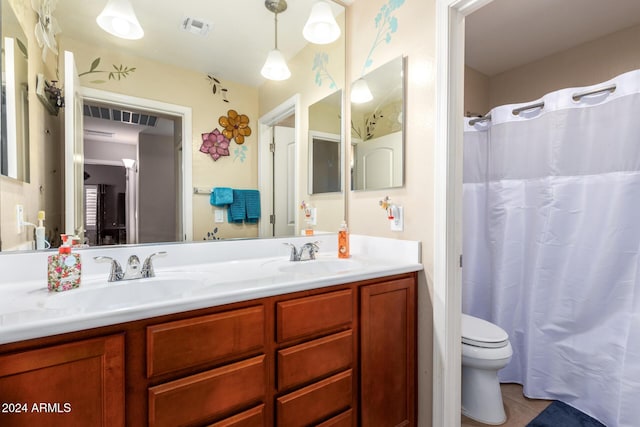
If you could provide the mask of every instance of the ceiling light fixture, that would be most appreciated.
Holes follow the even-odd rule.
[[[132,169],[135,165],[136,161],[134,159],[126,158],[122,158],[121,160],[125,168],[130,169]]]
[[[332,13],[330,6],[327,2],[320,0],[313,5],[310,15],[303,29],[303,35],[306,40],[315,44],[327,44],[336,41],[341,33],[341,31]]]
[[[95,20],[103,30],[115,36],[120,38],[133,40],[143,38],[144,32],[136,16],[132,6],[128,0],[109,0],[105,7]]]
[[[365,79],[364,78],[360,78],[354,82],[351,89],[351,102],[357,104],[368,102],[372,100],[373,96],[369,87]]]
[[[288,79],[291,75],[291,73],[282,54],[278,49],[277,26],[278,20],[277,18],[278,14],[286,10],[287,4],[285,0],[265,0],[265,7],[270,11],[274,13],[275,19],[275,48],[270,51],[264,64],[261,71],[261,75],[267,79],[279,81]]]

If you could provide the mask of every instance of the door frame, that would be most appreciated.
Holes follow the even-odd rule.
[[[462,206],[462,160],[464,76],[464,47],[465,17],[493,0],[436,0],[436,81],[435,138],[435,188],[434,211],[435,215],[433,299],[433,425],[442,426],[461,426],[461,348]]]
[[[181,136],[182,156],[181,173],[182,179],[181,212],[180,219],[182,226],[181,234],[184,241],[193,241],[193,214],[192,161],[192,109],[189,107],[121,94],[88,87],[82,87],[82,91],[85,101],[90,101],[114,104],[124,107],[138,108],[157,113],[180,117],[182,123]]]
[[[301,131],[300,120],[301,116],[300,107],[300,94],[296,94],[291,97],[276,107],[259,118],[258,123],[258,139],[259,143],[258,162],[258,188],[260,192],[260,201],[264,211],[268,212],[269,214],[273,213],[273,185],[272,166],[273,158],[270,151],[271,137],[272,133],[271,128],[282,119],[293,113],[295,126],[295,176],[294,193],[295,205],[298,206],[300,202],[299,197],[299,187],[300,161],[299,155],[300,151],[298,145],[301,140]],[[269,220],[268,216],[264,214],[263,219],[259,223],[259,237],[273,237],[273,227]],[[294,230],[298,231],[298,215],[296,215],[294,222]]]

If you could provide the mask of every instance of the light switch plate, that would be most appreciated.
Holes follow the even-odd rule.
[[[224,221],[224,211],[219,209],[216,209],[215,212],[215,219],[214,217],[215,223],[223,223]]]

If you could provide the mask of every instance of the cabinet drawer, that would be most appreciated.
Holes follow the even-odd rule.
[[[352,402],[352,370],[348,370],[278,398],[276,402],[277,425],[281,427],[305,426],[314,423],[342,410],[349,408]]]
[[[276,309],[277,325],[277,341],[284,341],[310,335],[342,326],[351,324],[353,317],[352,293],[351,289],[344,290],[279,302]]]
[[[208,427],[265,427],[265,405],[261,403],[261,405],[228,418],[210,425]]]
[[[278,389],[282,390],[305,383],[329,374],[351,367],[353,355],[353,334],[351,329],[343,332],[335,334],[278,351],[277,356],[278,367],[277,371]]]
[[[258,402],[263,401],[266,384],[266,369],[265,356],[261,355],[247,360],[228,365],[188,377],[149,388],[149,426],[174,426],[191,424],[208,420]]]
[[[350,409],[322,423],[317,425],[316,427],[351,427],[353,424],[353,418],[352,409]]]
[[[155,325],[147,327],[147,378],[176,371],[255,350],[260,351],[264,345],[265,334],[264,330],[264,306],[256,306],[243,309],[233,310],[194,318]]]

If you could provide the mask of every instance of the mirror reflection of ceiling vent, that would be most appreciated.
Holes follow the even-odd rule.
[[[182,25],[182,29],[188,32],[198,35],[202,36],[206,36],[211,28],[211,24],[208,23],[201,20],[188,17],[183,19]]]
[[[90,105],[85,103],[83,107],[84,111],[84,116],[114,121],[124,123],[144,126],[155,127],[159,117],[144,112],[124,110],[123,109],[94,105]]]

